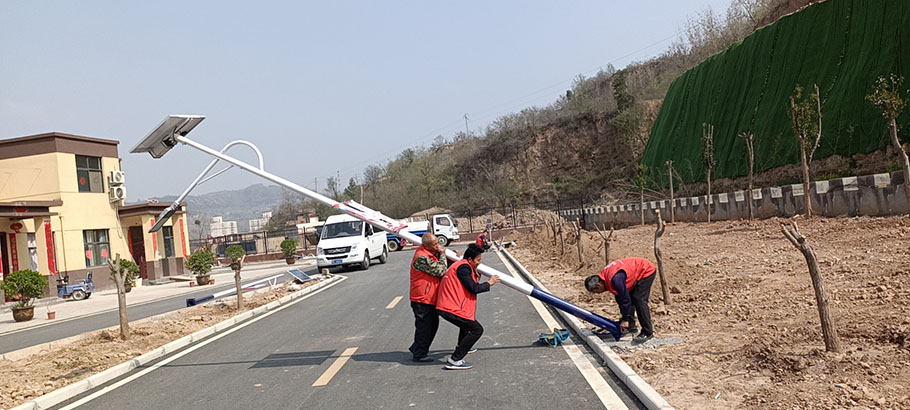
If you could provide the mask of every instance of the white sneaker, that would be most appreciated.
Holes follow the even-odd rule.
[[[445,369],[452,370],[465,370],[470,369],[473,367],[470,363],[463,361],[465,360],[453,361],[450,357],[447,361],[446,366],[445,364]]]

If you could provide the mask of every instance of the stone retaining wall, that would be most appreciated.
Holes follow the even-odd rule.
[[[904,192],[902,171],[888,173],[854,177],[846,177],[811,183],[813,214],[830,217],[885,216],[908,213],[908,206]],[[711,194],[711,220],[736,220],[748,218],[748,196],[753,202],[753,211],[756,218],[787,217],[804,213],[804,191],[801,183],[776,187],[754,189],[750,196],[744,191]],[[593,224],[621,227],[640,223],[639,203],[625,204],[562,210],[559,215],[569,220],[579,219],[587,229],[593,229]],[[686,222],[706,221],[707,196],[675,198],[675,220]],[[660,208],[663,220],[669,221],[671,201],[666,200],[644,202],[644,214],[646,223],[656,223],[656,210]]]

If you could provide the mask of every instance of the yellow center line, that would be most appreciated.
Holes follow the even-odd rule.
[[[397,304],[403,297],[404,296],[396,296],[386,307],[386,309],[393,309]]]
[[[314,383],[312,387],[318,387],[327,385],[338,372],[341,368],[350,358],[359,347],[352,347],[346,349],[330,366]]]

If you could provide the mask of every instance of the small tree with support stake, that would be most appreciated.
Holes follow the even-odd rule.
[[[790,100],[790,111],[794,134],[800,146],[800,155],[804,196],[805,216],[812,216],[811,204],[810,179],[810,166],[816,151],[819,146],[822,135],[822,118],[820,98],[820,92],[818,86],[814,85],[814,93],[809,96],[808,100],[802,101],[803,89],[798,83]]]
[[[656,260],[657,271],[660,282],[665,304],[669,306],[672,302],[668,285],[663,267],[662,258],[662,253],[660,249],[660,238],[664,232],[665,226],[661,217],[659,208],[656,213],[658,224],[657,230],[655,231],[654,246],[654,252]]]
[[[246,254],[242,246],[235,244],[227,247],[225,254],[231,261],[230,267],[234,272],[234,279],[237,297],[237,310],[243,310],[243,300],[241,282],[241,274],[242,264],[245,259]]]
[[[754,151],[753,146],[754,134],[750,133],[743,133],[738,136],[745,141],[746,145],[749,165],[747,197],[749,220],[752,221],[754,217],[752,192],[753,188]]]
[[[108,259],[107,263],[112,273],[117,288],[118,298],[118,303],[120,330],[120,336],[122,340],[128,340],[130,336],[127,314],[126,295],[125,286],[124,282],[128,275],[121,266],[121,260],[120,255],[118,252],[113,260]]]
[[[611,240],[614,230],[612,225],[608,235],[604,233],[605,229],[605,224],[602,231],[595,223],[595,228],[604,241],[605,266],[610,264],[610,244]]]
[[[800,232],[797,224],[794,220],[792,223],[792,229],[788,229],[785,224],[781,224],[781,230],[785,237],[804,255],[815,292],[817,306],[820,318],[823,336],[827,352],[840,352],[841,350],[839,339],[834,319],[832,319],[828,306],[828,298],[824,288],[824,284],[820,272],[817,260],[813,249]]]
[[[707,222],[711,223],[711,175],[712,169],[716,162],[714,158],[714,149],[713,145],[714,129],[714,125],[703,123],[702,147],[703,153],[703,159],[706,175],[707,188],[706,203]]]
[[[898,129],[896,120],[902,112],[905,106],[905,102],[900,89],[905,79],[892,73],[889,78],[884,77],[880,77],[876,82],[873,94],[869,95],[865,98],[874,105],[882,110],[882,115],[888,123],[890,134],[892,144],[898,155],[903,169],[904,185],[904,191],[906,199],[907,209],[907,213],[910,214],[910,159],[905,149],[901,144],[898,135]]]

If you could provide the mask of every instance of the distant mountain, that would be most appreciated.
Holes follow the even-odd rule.
[[[191,238],[197,238],[199,234],[192,222],[198,219],[202,221],[204,226],[208,226],[207,222],[214,216],[222,216],[224,221],[236,221],[240,232],[249,232],[249,220],[259,218],[263,212],[271,211],[281,202],[283,188],[273,185],[254,184],[242,189],[220,191],[204,194],[188,196],[186,202],[189,215],[190,231]],[[157,198],[160,203],[170,203],[176,199],[178,195],[169,195]]]

